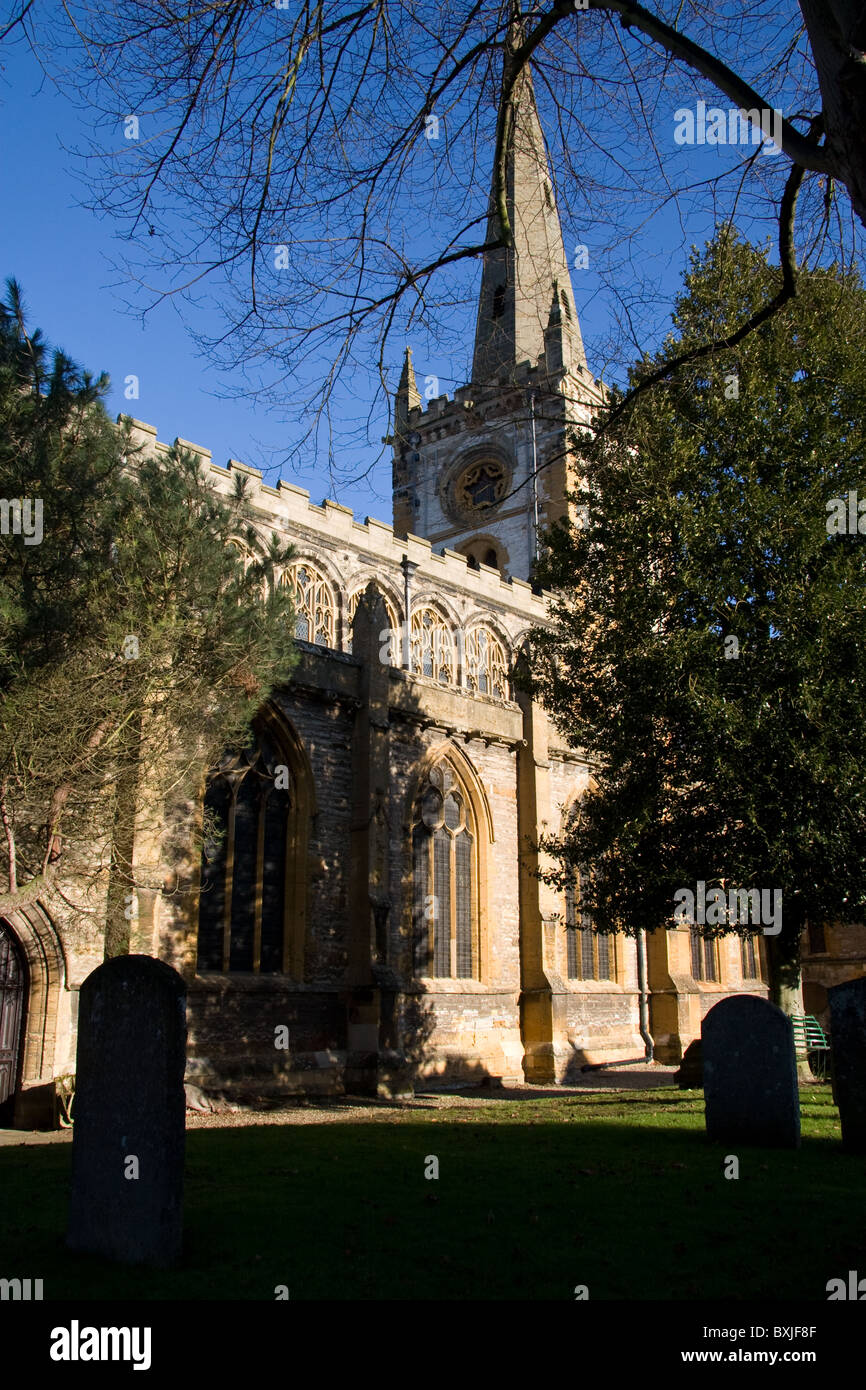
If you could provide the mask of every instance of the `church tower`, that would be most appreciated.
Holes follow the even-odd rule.
[[[529,579],[537,552],[537,533],[566,511],[565,493],[576,482],[566,446],[568,427],[587,423],[602,394],[587,366],[544,141],[529,71],[522,71],[514,86],[506,122],[506,206],[513,242],[484,254],[470,384],[422,404],[408,347],[395,404],[393,486],[394,530],[423,536],[437,549],[448,547],[515,578]],[[502,238],[494,174],[488,210],[487,242]],[[514,30],[504,56],[507,65],[516,42]]]

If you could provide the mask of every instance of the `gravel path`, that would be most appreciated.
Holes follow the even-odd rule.
[[[471,1110],[501,1102],[519,1103],[523,1101],[565,1097],[599,1091],[612,1092],[674,1086],[675,1067],[654,1063],[647,1066],[622,1065],[595,1072],[582,1073],[580,1086],[541,1086],[520,1084],[507,1086],[481,1086],[455,1091],[418,1092],[413,1100],[399,1103],[349,1097],[307,1101],[277,1108],[239,1108],[211,1112],[187,1111],[186,1129],[241,1127],[253,1125],[294,1125],[340,1123],[383,1122],[417,1111]],[[0,1147],[72,1142],[72,1129],[47,1132],[0,1130]]]

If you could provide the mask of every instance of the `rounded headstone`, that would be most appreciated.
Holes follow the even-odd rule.
[[[186,1044],[185,983],[169,965],[150,956],[130,955],[107,960],[86,979],[80,990],[70,1210],[67,1239],[70,1248],[102,1254],[117,1261],[167,1266],[177,1259],[181,1250],[185,1112],[184,1076]]]
[[[830,1036],[835,1098],[840,1114],[843,1148],[852,1153],[866,1154],[866,976],[834,985],[828,989],[830,1012]]]
[[[724,998],[707,1013],[702,1025],[702,1047],[706,1129],[708,1137],[728,1144],[737,1142],[774,1147],[800,1147],[800,1110],[793,1028],[790,1020],[780,1008],[759,996],[743,995]]]

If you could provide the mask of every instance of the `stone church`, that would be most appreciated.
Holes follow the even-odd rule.
[[[393,411],[393,524],[356,516],[331,500],[319,506],[293,484],[266,485],[260,473],[232,459],[223,468],[196,444],[217,488],[227,493],[244,474],[263,546],[274,532],[294,545],[295,559],[281,579],[295,589],[299,659],[292,681],[258,713],[250,755],[227,760],[203,790],[200,807],[224,833],[178,864],[160,827],[143,827],[134,852],[146,886],[139,890],[130,950],[160,957],[180,970],[188,984],[188,1081],[235,1096],[355,1092],[405,1096],[414,1086],[457,1085],[497,1078],[547,1084],[578,1081],[582,1065],[646,1057],[677,1062],[718,997],[730,992],[766,993],[762,938],[699,940],[684,926],[638,940],[595,934],[580,918],[579,887],[563,895],[539,881],[538,835],[559,830],[588,786],[592,769],[537,705],[513,689],[513,664],[531,627],[546,622],[547,597],[530,583],[541,530],[564,512],[572,476],[565,437],[570,425],[587,421],[602,391],[586,360],[542,132],[529,77],[522,79],[507,166],[507,201],[515,244],[486,256],[482,270],[471,380],[453,394],[422,402],[408,349]],[[63,903],[46,899],[0,922],[0,1102],[14,1103],[16,1124],[36,1123],[55,1078],[74,1072],[77,991],[105,954],[105,916],[78,920]],[[150,425],[135,422],[136,440],[157,453],[167,450]],[[491,198],[490,236],[498,216]]]

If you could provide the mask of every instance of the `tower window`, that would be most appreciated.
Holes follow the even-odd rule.
[[[562,304],[565,310],[567,318],[570,320],[572,317],[571,306],[567,295],[564,290],[560,292]]]
[[[471,512],[491,508],[501,501],[506,490],[507,481],[505,468],[499,460],[492,458],[468,466],[457,480],[454,489],[455,502],[462,512]]]
[[[499,285],[494,288],[492,308],[492,316],[495,320],[503,316],[505,304],[505,285]]]

